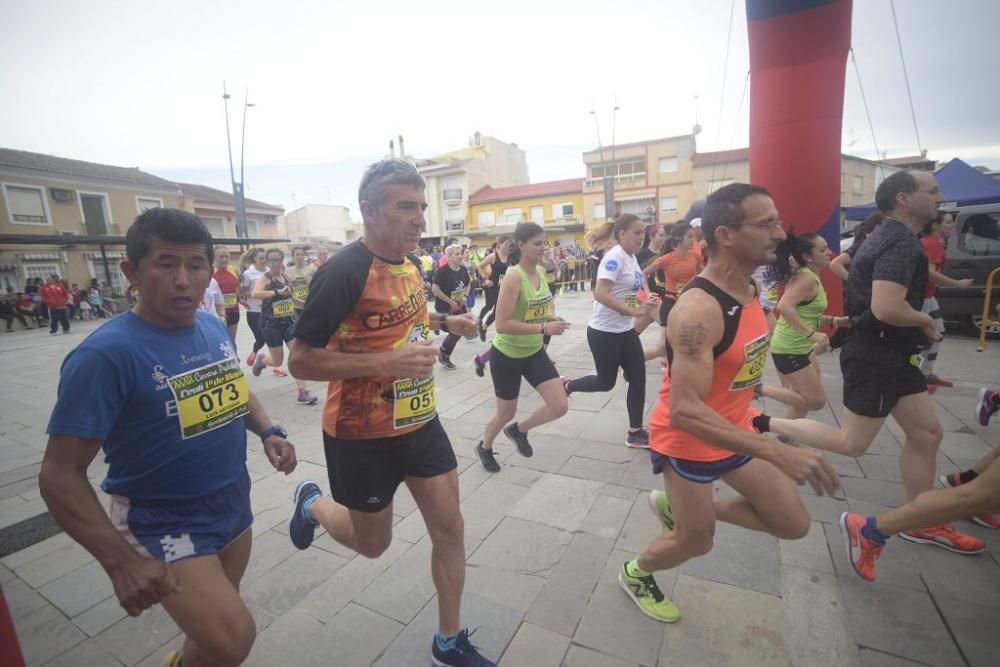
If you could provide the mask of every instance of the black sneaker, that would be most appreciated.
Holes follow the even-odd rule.
[[[479,355],[475,355],[474,358],[475,372],[477,376],[481,378],[484,377],[485,363],[481,361]]]
[[[529,457],[533,456],[533,450],[527,438],[527,434],[520,431],[517,427],[517,422],[513,422],[502,429],[504,433],[517,447],[518,453],[525,457]]]
[[[432,639],[432,666],[437,667],[496,667],[496,664],[480,654],[477,647],[469,641],[469,633],[467,629],[462,629],[456,639],[455,647],[444,651],[438,647],[436,639]]]
[[[311,498],[323,495],[320,487],[313,481],[307,480],[299,483],[296,488],[293,497],[293,510],[288,524],[289,534],[294,546],[301,550],[307,549],[313,540],[315,533],[317,522],[306,517],[302,509],[305,501]]]
[[[487,450],[482,447],[483,441],[480,441],[475,448],[475,451],[485,469],[490,472],[500,472],[500,466],[497,460],[495,451],[491,449]]]
[[[629,431],[627,435],[626,444],[628,448],[646,449],[650,448],[649,444],[648,433],[645,428],[641,428],[636,431]]]
[[[449,370],[456,370],[456,365],[451,361],[449,356],[441,353],[439,355],[439,361],[443,367]]]

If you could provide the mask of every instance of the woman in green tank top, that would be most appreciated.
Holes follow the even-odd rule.
[[[509,257],[510,267],[501,285],[496,307],[496,333],[490,353],[490,370],[497,400],[497,410],[486,426],[483,440],[475,448],[482,464],[489,472],[498,472],[500,467],[493,449],[493,442],[501,430],[516,446],[522,456],[530,457],[534,453],[526,437],[529,430],[565,415],[568,408],[566,393],[559,375],[543,347],[543,337],[560,335],[569,327],[569,323],[555,315],[553,299],[541,264],[546,246],[545,230],[535,223],[520,223],[514,231],[515,248]],[[522,376],[531,383],[545,403],[520,422],[512,421],[516,411]]]
[[[776,249],[777,259],[768,269],[768,279],[785,286],[777,307],[779,317],[770,341],[770,351],[785,391],[764,389],[764,394],[787,404],[786,418],[802,418],[811,410],[823,409],[827,401],[821,381],[817,356],[829,349],[829,337],[819,329],[834,326],[848,326],[849,318],[826,316],[827,297],[818,274],[830,265],[831,257],[825,238],[813,233],[797,235],[790,231]]]

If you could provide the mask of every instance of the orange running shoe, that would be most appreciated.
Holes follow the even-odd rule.
[[[900,537],[915,543],[933,544],[956,553],[970,555],[982,553],[985,549],[985,543],[977,538],[959,532],[950,524],[942,524],[944,525],[900,533]]]
[[[859,514],[844,512],[840,518],[840,525],[846,548],[848,560],[856,574],[867,581],[874,581],[876,577],[875,564],[881,553],[883,546],[864,536],[862,530],[867,522],[866,517]]]

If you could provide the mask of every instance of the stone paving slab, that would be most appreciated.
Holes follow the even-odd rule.
[[[496,476],[483,471],[472,451],[496,405],[490,383],[473,375],[471,356],[486,346],[477,342],[458,345],[455,372],[438,372],[438,406],[457,455],[468,563],[462,623],[478,629],[472,640],[503,665],[632,667],[674,664],[761,664],[874,666],[992,664],[1000,646],[1000,534],[960,520],[957,527],[986,541],[988,553],[970,558],[893,538],[882,556],[875,585],[859,581],[847,566],[837,521],[842,510],[876,513],[903,501],[898,465],[903,431],[890,419],[861,459],[829,456],[846,481],[842,498],[817,497],[807,486],[799,490],[814,522],[807,538],[783,542],[720,523],[712,554],[656,576],[663,592],[677,601],[684,618],[669,627],[642,616],[617,584],[617,570],[662,530],[647,506],[646,492],[663,484],[651,471],[648,454],[624,446],[626,384],[620,381],[609,393],[572,396],[568,415],[531,433],[535,456],[526,460],[502,434],[496,441],[504,468]],[[313,477],[328,491],[318,407],[296,406],[292,382],[266,374],[248,380],[274,419],[285,423],[297,448],[300,467],[288,478],[273,471],[253,437],[248,452],[255,519],[253,549],[242,589],[258,624],[259,637],[247,665],[426,665],[437,616],[436,597],[430,576],[430,544],[422,518],[405,484],[393,503],[394,540],[377,560],[358,556],[320,531],[312,549],[300,553],[289,543],[286,524],[292,488],[300,480]],[[160,665],[167,652],[181,644],[177,628],[160,606],[135,619],[126,616],[111,594],[110,583],[85,551],[62,533],[0,559],[0,576],[29,665]],[[15,333],[0,340],[9,394],[0,405],[0,527],[45,510],[35,481],[46,439],[44,432],[56,385],[58,364],[37,365],[38,354],[58,360],[98,323],[82,323],[70,336],[47,338]],[[996,382],[1000,345],[992,344],[980,355],[970,339],[947,337],[936,370],[957,383],[932,397],[945,437],[937,457],[938,473],[965,468],[1000,441],[1000,419],[985,428],[977,424],[971,407],[980,384]],[[581,325],[553,341],[549,352],[563,373],[574,378],[594,372],[583,325],[592,306],[589,293],[563,298],[559,311]],[[813,418],[835,426],[844,418],[836,355],[821,357],[821,377],[831,402]],[[661,365],[647,363],[646,414],[656,401]],[[539,397],[524,384],[517,418],[541,403]],[[87,471],[92,484],[98,485],[107,467],[99,456]],[[661,333],[654,325],[642,337],[650,346]],[[764,409],[778,415],[783,407],[770,401]],[[717,498],[733,495],[720,483]],[[241,350],[249,341],[241,328]],[[777,381],[769,366],[765,378]]]

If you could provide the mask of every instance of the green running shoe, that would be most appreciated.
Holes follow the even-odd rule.
[[[652,575],[648,575],[644,577],[633,577],[627,573],[627,561],[620,570],[618,577],[619,584],[644,614],[660,622],[673,623],[680,619],[680,613],[676,606],[661,593]]]
[[[648,497],[648,501],[650,509],[654,515],[663,523],[665,530],[674,531],[674,520],[667,495],[664,491],[652,490]]]

